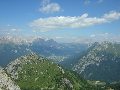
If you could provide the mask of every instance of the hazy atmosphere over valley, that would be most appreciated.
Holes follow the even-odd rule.
[[[0,90],[120,90],[120,0],[0,0]]]

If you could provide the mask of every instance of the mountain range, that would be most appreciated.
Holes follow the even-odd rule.
[[[98,42],[94,43],[91,47],[90,46],[84,55],[80,58],[76,64],[75,63],[72,69],[80,74],[85,78],[91,80],[98,80],[102,81],[109,82],[119,81],[120,79],[120,68],[119,70],[120,66],[120,44],[118,43],[113,43],[107,42],[97,43]]]
[[[112,42],[96,42],[91,44],[77,43],[59,43],[51,39],[46,40],[42,38],[35,38],[30,41],[9,38],[0,38],[0,59],[1,57],[0,66],[4,67],[0,69],[0,76],[1,80],[0,89],[4,90],[4,88],[8,88],[12,87],[17,89],[14,90],[20,90],[18,89],[26,90],[30,90],[31,87],[33,89],[31,90],[51,89],[60,90],[58,89],[67,90],[80,90],[78,89],[87,90],[109,90],[108,87],[110,88],[114,88],[114,90],[119,90],[120,86],[119,84],[120,80],[120,43]],[[28,86],[30,85],[27,83],[32,83],[32,85]],[[7,84],[11,83],[9,87],[9,85]],[[92,88],[93,89],[88,89],[88,88]],[[11,90],[13,89],[9,89],[7,90]]]
[[[0,65],[2,66],[6,66],[8,63],[17,58],[21,56],[30,54],[31,53],[35,53],[48,58],[49,59],[50,59],[57,63],[64,61],[66,59],[67,59],[72,56],[76,55],[76,54],[81,52],[87,49],[87,44],[82,44],[66,43],[58,43],[52,39],[48,40],[46,40],[41,38],[37,38],[30,40],[32,41],[28,40],[14,39],[5,37],[0,39],[0,52],[1,50],[0,55],[1,61]]]

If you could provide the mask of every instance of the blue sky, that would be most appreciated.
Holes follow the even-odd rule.
[[[104,40],[112,39],[120,41],[119,39],[120,37],[120,0],[0,0],[0,30],[1,34],[0,35],[6,34],[11,35],[24,35],[29,36],[34,35],[41,36],[47,38],[52,38],[58,41],[69,42],[81,42],[86,41],[86,42],[92,39],[96,40],[97,39],[106,39]]]

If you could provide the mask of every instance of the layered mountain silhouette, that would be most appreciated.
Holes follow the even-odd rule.
[[[94,43],[87,51],[82,57],[82,59],[81,57],[75,65],[74,63],[74,67],[72,69],[77,72],[83,76],[87,79],[94,80],[99,80],[107,82],[119,81],[120,79],[120,68],[119,70],[120,66],[120,44],[118,43],[103,42],[101,43]]]
[[[0,40],[0,56],[1,60],[0,64],[1,66],[5,66],[10,62],[15,59],[21,56],[30,54],[31,53],[36,53],[40,55],[48,58],[57,63],[58,63],[65,60],[66,59],[67,59],[71,56],[73,56],[87,49],[87,45],[85,44],[81,44],[65,43],[58,43],[52,39],[48,40],[45,40],[41,38],[32,39],[34,40],[30,42],[31,41],[20,41],[21,39],[20,40],[18,39],[15,41],[14,39],[10,40],[8,38],[4,40],[4,38],[3,38],[1,39]]]
[[[0,89],[5,90],[43,90],[51,90],[49,89],[56,90],[106,90],[110,88],[114,88],[115,90],[119,90],[120,88],[120,83],[119,85],[120,79],[120,43],[112,42],[96,42],[92,44],[88,44],[66,43],[59,43],[53,40],[54,39],[46,40],[45,40],[41,38],[33,39],[33,41],[31,42],[24,42],[7,41],[0,39],[0,59],[1,57],[0,65],[4,68],[0,68]]]

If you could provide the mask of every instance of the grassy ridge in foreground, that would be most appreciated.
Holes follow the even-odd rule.
[[[72,72],[68,70],[63,70],[59,65],[55,64],[44,58],[40,57],[36,56],[38,55],[32,54],[34,55],[30,55],[19,58],[14,61],[10,63],[6,69],[7,69],[7,71],[11,76],[17,83],[20,86],[21,90],[102,90],[102,89],[91,85],[87,83],[87,81],[83,79],[74,72]]]

